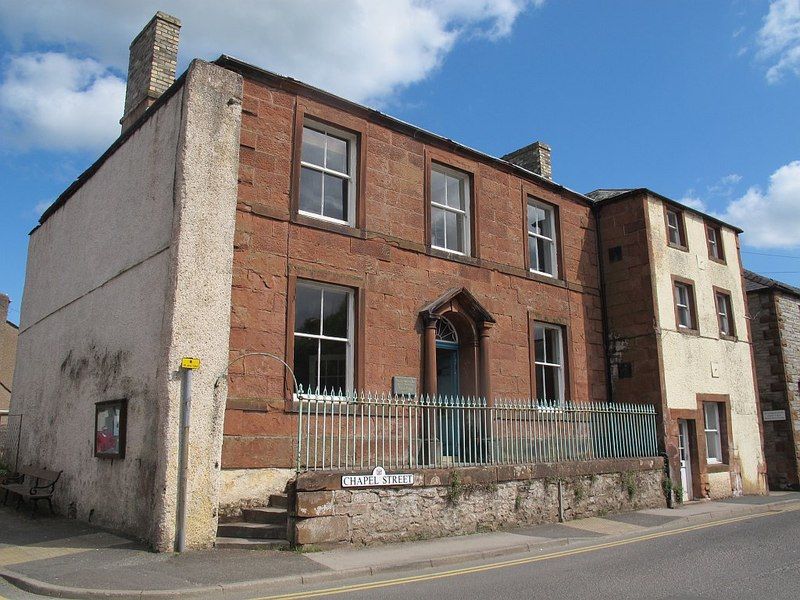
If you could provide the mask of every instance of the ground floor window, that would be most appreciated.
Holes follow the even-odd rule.
[[[723,463],[723,459],[721,437],[720,416],[719,403],[713,402],[703,402],[707,456],[707,462],[711,464],[716,464]]]
[[[353,290],[346,288],[306,281],[298,281],[295,298],[294,343],[294,373],[302,390],[315,393],[341,394],[353,390]]]
[[[536,396],[538,400],[564,401],[564,367],[563,334],[562,328],[556,325],[536,324],[534,332],[536,387]]]

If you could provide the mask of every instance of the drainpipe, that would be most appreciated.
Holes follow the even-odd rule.
[[[600,214],[601,206],[594,202],[591,206],[591,211],[595,219],[597,252],[599,272],[599,282],[601,302],[601,313],[603,340],[603,345],[605,357],[605,370],[606,380],[607,402],[613,402],[613,389],[611,381],[611,369],[609,347],[609,331],[608,318],[606,306],[606,296],[604,266],[602,247],[600,220]]]
[[[181,374],[181,400],[179,442],[178,485],[175,549],[179,553],[185,551],[185,536],[187,505],[187,485],[189,428],[191,404],[191,389],[193,369],[182,366],[180,370]]]

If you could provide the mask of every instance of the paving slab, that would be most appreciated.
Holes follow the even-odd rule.
[[[635,533],[646,529],[644,527],[598,517],[592,517],[569,522],[571,526],[576,528],[590,531],[605,535],[611,535],[631,533]]]
[[[635,525],[642,527],[654,527],[661,526],[679,519],[681,517],[675,516],[667,516],[643,513],[641,512],[633,512],[629,513],[622,513],[606,516],[605,519]]]
[[[571,527],[566,524],[545,524],[523,528],[517,528],[511,531],[516,534],[551,539],[571,539],[599,537],[601,534],[592,531]]]

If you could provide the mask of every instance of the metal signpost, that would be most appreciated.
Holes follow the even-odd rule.
[[[185,548],[185,535],[187,504],[187,490],[188,452],[191,399],[192,372],[200,367],[200,358],[184,357],[181,362],[181,399],[179,443],[178,488],[175,547],[177,552],[183,552]]]

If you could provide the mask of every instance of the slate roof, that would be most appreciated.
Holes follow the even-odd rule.
[[[585,195],[595,201],[598,202],[624,194],[633,190],[633,188],[629,188],[627,189],[598,189],[588,193]]]
[[[790,285],[767,277],[745,269],[743,272],[745,280],[745,288],[746,292],[754,292],[766,289],[774,289],[800,298],[800,288],[795,287]]]

